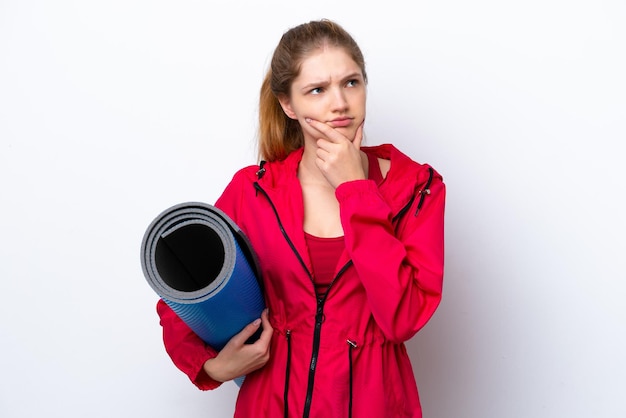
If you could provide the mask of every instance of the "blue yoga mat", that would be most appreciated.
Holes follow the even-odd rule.
[[[201,339],[213,348],[220,350],[230,339],[248,324],[260,316],[265,307],[256,256],[246,236],[226,214],[212,205],[199,202],[189,202],[176,205],[164,211],[154,219],[145,232],[141,247],[141,263],[144,275],[150,286]]]

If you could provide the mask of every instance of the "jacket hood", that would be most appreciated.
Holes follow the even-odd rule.
[[[379,185],[379,191],[385,200],[389,203],[394,214],[398,212],[414,195],[416,191],[423,187],[428,181],[432,167],[427,164],[421,164],[415,161],[391,144],[383,144],[374,146],[364,146],[360,149],[368,155],[374,155],[379,158],[390,160],[390,169],[385,178]],[[286,188],[292,187],[289,182],[297,175],[298,167],[303,155],[304,149],[302,147],[286,156],[285,160],[261,163],[259,171],[255,171],[259,184],[265,189],[280,189],[284,192]],[[434,172],[435,177],[441,177],[438,173]]]

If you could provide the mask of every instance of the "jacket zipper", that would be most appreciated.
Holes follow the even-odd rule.
[[[284,399],[284,406],[283,404],[284,412],[284,418],[288,418],[288,394],[290,373],[291,353],[291,330],[287,330],[285,335],[287,342],[287,352],[288,350],[287,359],[285,376]]]
[[[324,305],[327,297],[333,285],[336,281],[352,264],[352,260],[349,260],[340,270],[330,283],[324,295],[320,297],[316,297],[316,310],[312,352],[309,371],[307,390],[303,415],[303,418],[308,418],[310,413],[315,376],[319,352],[322,325],[324,321]],[[284,229],[276,208],[266,192],[256,181],[254,184],[255,189],[263,194],[271,206],[276,218],[281,232],[302,266],[312,283],[315,293],[314,280],[311,273],[306,266],[302,258]]]
[[[358,347],[357,343],[353,340],[347,339],[346,341],[349,347],[348,351],[349,371],[349,394],[348,417],[352,418],[353,404],[353,350]]]
[[[308,383],[303,415],[303,418],[308,418],[310,413],[314,384],[315,375],[319,353],[321,338],[321,328],[325,318],[323,310],[328,295],[333,285],[336,281],[347,269],[353,263],[350,259],[341,269],[332,280],[323,296],[317,298],[317,307],[315,319],[315,323],[312,354],[309,371]]]
[[[269,203],[274,213],[278,223],[280,231],[296,256],[299,262],[307,274],[307,275],[313,284],[313,278],[311,273],[306,266],[304,261],[295,247],[295,246],[287,234],[281,221],[276,208],[266,192],[256,181],[254,184],[255,189],[263,194]]]
[[[434,174],[433,168],[429,167],[429,176],[427,181],[424,187],[412,195],[410,200],[400,209],[396,215],[392,217],[392,223],[395,223],[396,232],[399,224],[398,220],[407,212],[414,202],[417,195],[421,196],[420,197],[416,209],[414,216],[417,216],[424,202],[426,196],[430,194],[430,187]]]

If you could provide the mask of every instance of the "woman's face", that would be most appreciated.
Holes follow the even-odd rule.
[[[349,139],[353,141],[357,129],[365,119],[366,97],[366,86],[361,69],[346,52],[343,48],[327,46],[313,53],[302,62],[300,74],[293,80],[290,97],[283,97],[279,99],[284,111],[288,117],[298,120],[303,130],[305,142],[314,142],[321,134],[312,128],[305,119],[310,118],[327,124],[340,132]]]

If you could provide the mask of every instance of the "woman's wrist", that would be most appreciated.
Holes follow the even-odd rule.
[[[204,363],[203,368],[204,372],[212,379],[218,382],[222,382],[222,383],[228,380],[229,379],[224,379],[220,376],[219,371],[219,367],[215,367],[217,366],[216,362],[216,358],[210,358]]]

